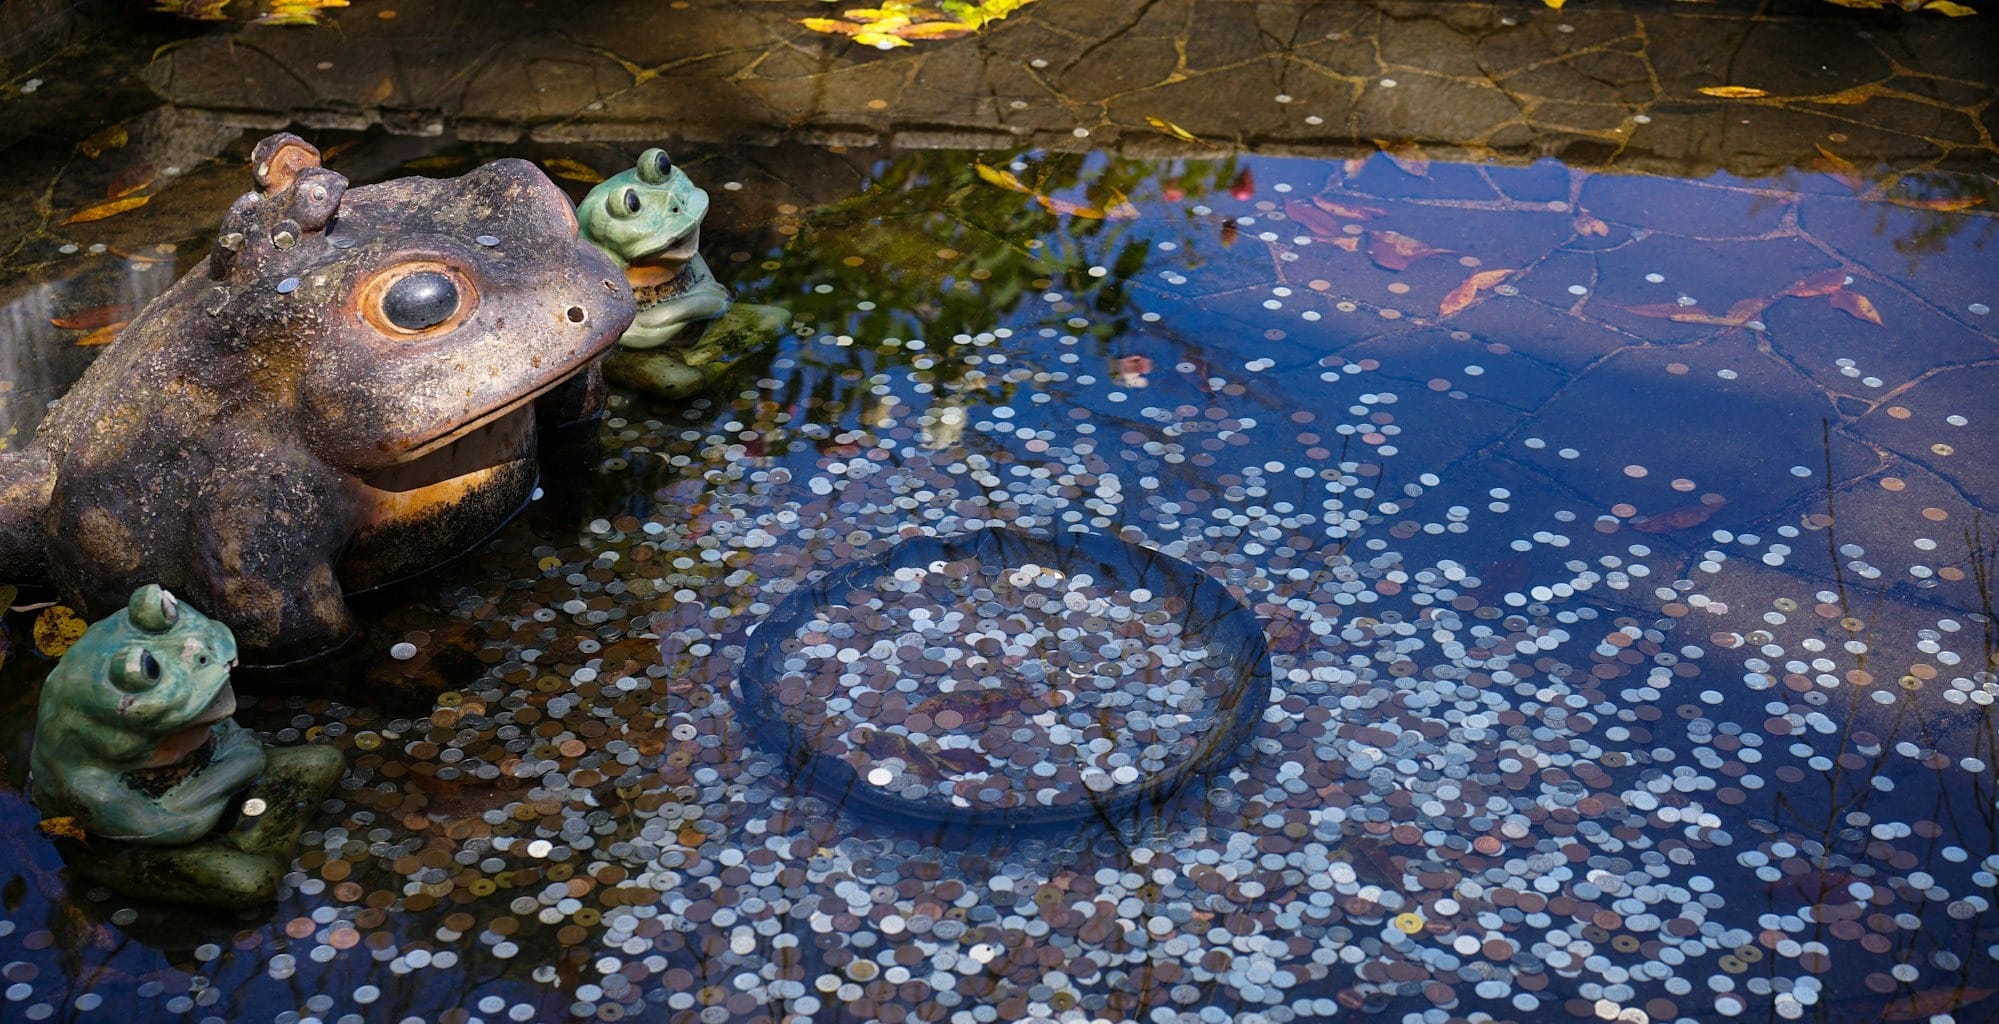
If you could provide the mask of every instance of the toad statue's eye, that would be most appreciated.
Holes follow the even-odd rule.
[[[401,330],[413,332],[430,328],[450,318],[459,309],[460,297],[457,286],[451,276],[437,271],[421,271],[404,276],[389,287],[382,299],[382,313],[389,322]]]
[[[626,188],[610,197],[609,204],[613,213],[621,216],[638,214],[643,207],[643,201],[637,190],[632,188]]]
[[[135,647],[127,650],[126,654],[113,673],[113,682],[122,690],[135,693],[150,689],[160,681],[163,669],[160,663],[150,651],[142,647]]]
[[[636,165],[637,173],[642,180],[652,184],[661,184],[668,180],[673,168],[672,160],[663,149],[651,148],[642,153]]]

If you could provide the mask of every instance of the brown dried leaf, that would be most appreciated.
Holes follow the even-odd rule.
[[[604,177],[593,168],[577,160],[559,157],[541,160],[541,165],[554,177],[590,184],[603,182]]]
[[[134,308],[131,303],[117,303],[92,308],[49,320],[52,326],[67,330],[90,330],[126,320]]]
[[[1864,177],[1853,163],[1833,153],[1822,145],[1817,145],[1818,159],[1813,162],[1814,168],[1833,177],[1848,188],[1856,192],[1865,191],[1868,186]]]
[[[1700,307],[1681,305],[1677,303],[1655,303],[1621,307],[1625,311],[1642,317],[1671,320],[1690,315],[1701,316],[1709,316]]]
[[[1721,98],[1741,99],[1766,97],[1768,93],[1763,89],[1752,87],[1728,85],[1730,86],[1714,86],[1702,87],[1697,90],[1700,94]]]
[[[1885,195],[1881,199],[1891,204],[1907,208],[1938,212],[1956,212],[1979,206],[1985,201],[1983,197],[1973,196],[1925,198],[1909,198]]]
[[[1343,235],[1329,240],[1329,243],[1350,253],[1357,253],[1360,248],[1360,236]]]
[[[1722,500],[1703,502],[1677,508],[1633,521],[1630,525],[1632,529],[1646,533],[1667,533],[1691,528],[1704,522],[1727,503]]]
[[[1429,256],[1447,253],[1449,250],[1432,247],[1413,238],[1394,231],[1371,231],[1366,234],[1370,242],[1366,253],[1376,265],[1391,271],[1402,271],[1419,259]]]
[[[1425,152],[1415,143],[1407,141],[1386,141],[1377,139],[1373,142],[1394,165],[1405,173],[1420,178],[1427,178],[1430,170],[1430,160]]]
[[[1366,221],[1378,216],[1385,215],[1386,211],[1380,208],[1343,203],[1323,196],[1315,196],[1312,202],[1317,208],[1337,217],[1358,221]]]
[[[145,205],[150,200],[149,196],[140,195],[124,197],[86,207],[77,211],[64,221],[65,225],[98,221]]]
[[[1573,222],[1573,227],[1577,234],[1586,237],[1606,237],[1609,232],[1609,225],[1599,218],[1585,210],[1579,210],[1578,215]]]
[[[1834,269],[1817,273],[1800,280],[1784,290],[1783,295],[1794,297],[1808,297],[1831,294],[1840,290],[1847,283],[1849,276],[1844,269]]]
[[[378,105],[389,100],[395,93],[395,84],[391,76],[383,75],[363,96],[363,102],[369,106]]]
[[[1885,1021],[1909,1021],[1926,1019],[1991,997],[1998,989],[1962,987],[1942,988],[1919,992],[1891,1001],[1884,1006],[1881,1019]]]
[[[1857,292],[1842,290],[1828,295],[1828,301],[1836,308],[1858,319],[1880,326],[1885,326],[1879,312],[1867,297]]]
[[[1726,317],[1733,324],[1746,324],[1754,320],[1774,301],[1766,297],[1753,297],[1736,302],[1727,312]]]
[[[1285,211],[1287,216],[1314,237],[1321,240],[1328,240],[1341,236],[1341,225],[1335,218],[1315,205],[1295,199],[1285,201]]]
[[[107,187],[107,197],[113,199],[121,198],[145,189],[152,183],[156,175],[156,166],[149,162],[141,162],[136,164],[128,165],[117,173]]]
[[[1450,292],[1440,303],[1439,316],[1449,316],[1469,306],[1479,291],[1491,288],[1513,273],[1513,269],[1495,269],[1475,273]]]
[[[96,329],[77,339],[74,343],[75,347],[95,347],[104,345],[116,340],[128,322],[121,320]]]

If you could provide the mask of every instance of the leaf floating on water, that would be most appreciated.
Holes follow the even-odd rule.
[[[99,157],[107,150],[122,148],[129,140],[128,131],[124,123],[109,126],[93,134],[78,144],[81,151],[87,156],[94,159]]]
[[[1430,170],[1430,160],[1425,152],[1415,143],[1406,141],[1386,141],[1377,139],[1373,142],[1380,150],[1397,168],[1414,177],[1428,178]]]
[[[1585,210],[1579,210],[1577,217],[1573,221],[1572,226],[1578,235],[1588,237],[1607,237],[1610,228],[1606,222]]]
[[[1706,501],[1673,509],[1633,521],[1629,524],[1631,528],[1640,532],[1658,534],[1690,529],[1703,523],[1727,503],[1724,499],[1710,502]]]
[[[1885,1021],[1904,1021],[1923,1020],[1992,997],[1999,989],[1962,987],[1929,990],[1893,1000],[1884,1006],[1881,1019]]]
[[[75,347],[95,347],[113,343],[129,322],[121,320],[96,329],[77,339],[74,343]]]
[[[35,646],[42,654],[54,658],[66,653],[83,634],[87,624],[68,607],[61,605],[53,605],[43,610],[33,624],[32,632]]]
[[[1153,116],[1146,116],[1145,121],[1154,129],[1181,141],[1191,143],[1197,143],[1201,141],[1197,136],[1175,123]]]
[[[1914,198],[1883,195],[1881,199],[1891,204],[1907,208],[1936,212],[1957,212],[1979,206],[1985,201],[1983,197],[1973,196],[1925,198]]]
[[[1447,253],[1451,250],[1431,247],[1413,238],[1394,231],[1369,231],[1367,235],[1369,242],[1367,254],[1376,265],[1391,271],[1402,271],[1419,259],[1429,256]]]
[[[443,154],[406,161],[402,166],[406,169],[422,172],[451,169],[469,163],[469,158],[462,155]]]
[[[1449,316],[1469,306],[1475,298],[1478,292],[1495,286],[1515,271],[1511,269],[1493,269],[1473,274],[1443,298],[1439,311],[1439,316]]]
[[[154,182],[156,174],[156,166],[148,161],[126,166],[117,173],[107,187],[107,197],[113,199],[125,197],[144,189]]]
[[[1922,6],[1922,10],[1931,11],[1951,17],[1960,17],[1973,16],[1977,14],[1977,10],[1968,6],[1947,0],[1932,0]]]
[[[49,320],[52,326],[67,330],[91,330],[126,320],[134,308],[131,303],[118,303],[96,307]]]
[[[1366,221],[1386,213],[1384,209],[1373,207],[1343,203],[1323,196],[1314,196],[1312,202],[1317,208],[1335,216],[1358,221]]]
[[[1721,98],[1744,99],[1765,97],[1769,94],[1763,89],[1752,87],[1730,85],[1701,87],[1697,91],[1704,95]]]
[[[554,157],[540,161],[542,166],[552,175],[558,178],[590,184],[603,182],[604,177],[588,165],[576,160],[558,157]]]
[[[74,816],[60,816],[42,819],[38,824],[38,829],[42,834],[51,838],[68,839],[87,843],[88,835]]]
[[[137,195],[124,197],[86,207],[77,211],[64,221],[65,225],[98,221],[138,208],[149,202],[151,196]]]
[[[1326,241],[1342,236],[1341,224],[1332,216],[1314,204],[1294,199],[1286,201],[1284,208],[1287,216],[1314,237],[1322,241]]]
[[[1827,149],[1822,145],[1815,145],[1819,158],[1813,162],[1814,168],[1833,177],[1842,184],[1856,192],[1866,191],[1867,183],[1857,166]]]
[[[1828,300],[1834,307],[1858,319],[1880,326],[1885,326],[1877,309],[1867,297],[1859,293],[1842,290],[1829,295]]]
[[[1848,273],[1843,269],[1834,269],[1810,275],[1786,288],[1782,295],[1794,297],[1810,297],[1822,295],[1829,295],[1842,289],[1849,279]]]
[[[975,163],[974,168],[979,177],[986,182],[1010,191],[1034,195],[1034,190],[1025,184],[1012,172],[989,166],[982,163]]]

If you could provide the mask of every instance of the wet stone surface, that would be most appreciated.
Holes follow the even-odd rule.
[[[352,765],[269,912],[203,920],[73,887],[10,776],[0,813],[10,850],[0,964],[9,1019],[530,1020],[1402,1020],[1983,1019],[1998,970],[1999,847],[1989,826],[1994,644],[1989,460],[1969,458],[1994,407],[1984,374],[1999,281],[1970,255],[1992,244],[1988,210],[1915,210],[1832,179],[1652,181],[1597,209],[1594,175],[1548,165],[1516,171],[1378,157],[1362,164],[1249,157],[1187,161],[932,152],[801,157],[792,172],[729,153],[688,164],[741,225],[710,257],[741,297],[791,309],[792,334],[715,396],[675,406],[625,397],[531,511],[472,560],[375,601],[352,688],[308,671],[276,681],[243,717],[273,741],[334,743]],[[739,688],[758,624],[833,573],[915,539],[993,530],[1103,533],[1171,555],[1227,587],[1263,624],[1273,685],[1239,758],[1160,796],[1146,814],[965,837],[829,800],[750,731]],[[1025,640],[1103,602],[1101,634],[1146,625],[1145,657],[1200,659],[1172,605],[1011,564],[987,580],[950,562],[882,588],[849,589],[799,630],[778,683],[825,703],[881,699],[879,723],[986,759],[986,775],[1033,789],[1034,765],[1135,767],[1205,680],[1139,668],[1096,691],[1109,751],[1063,714],[1092,699],[958,700],[985,676],[930,668],[932,644],[1026,674],[1066,667]],[[47,255],[9,269],[21,294],[54,269],[126,267],[135,249],[88,251],[117,221],[52,230]],[[19,612],[7,618],[7,751],[25,748],[18,715],[46,667]],[[908,785],[914,755],[873,750],[853,715],[820,748]],[[1920,215],[1909,234],[1819,233],[1817,211],[1863,216],[1892,208]],[[1007,743],[1049,745],[1015,776],[965,726],[988,711]],[[1780,210],[1739,230],[1701,211],[1709,201]],[[411,155],[374,138],[350,152],[388,172]],[[1026,623],[974,637],[1005,591]],[[858,620],[923,644],[875,656]],[[623,168],[633,154],[579,149],[536,154]],[[1930,358],[1903,315],[1955,331]],[[947,760],[915,784],[963,779]],[[1973,270],[1931,280],[1927,261]]]

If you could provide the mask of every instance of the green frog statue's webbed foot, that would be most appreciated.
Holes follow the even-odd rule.
[[[749,303],[729,305],[718,317],[690,328],[699,332],[679,346],[643,349],[619,348],[605,359],[605,377],[613,384],[669,399],[685,399],[709,389],[749,355],[766,347],[780,336],[792,319],[788,311],[779,307]]]

